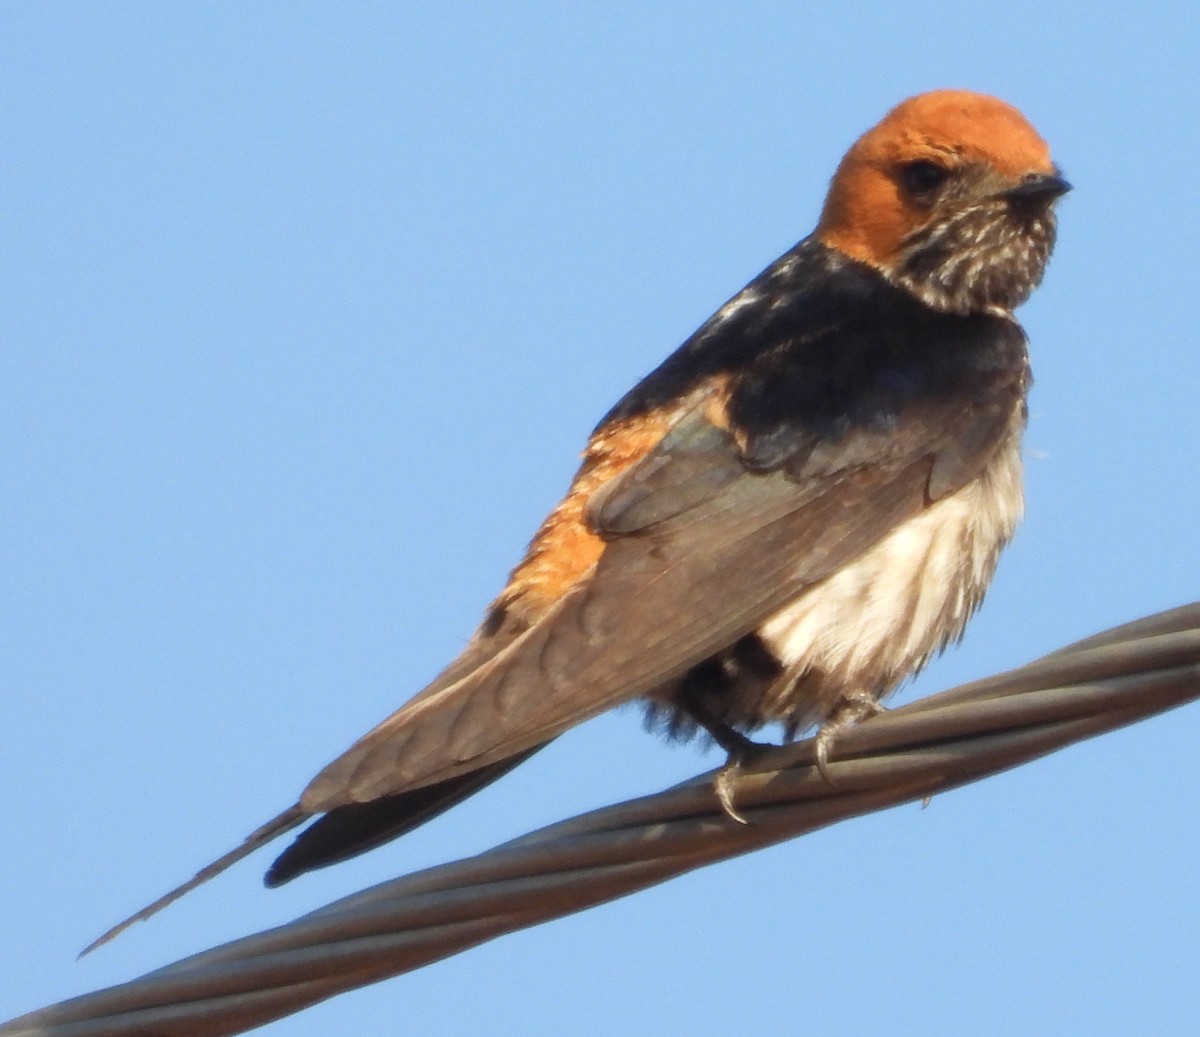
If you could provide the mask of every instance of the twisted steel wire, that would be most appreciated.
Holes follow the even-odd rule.
[[[873,717],[840,735],[830,755],[830,784],[816,770],[812,740],[770,749],[741,770],[734,783],[736,811],[750,823],[742,825],[722,809],[713,790],[713,772],[659,793],[581,815],[472,857],[383,883],[282,926],[208,950],[126,983],[68,1000],[0,1025],[0,1037],[201,1037],[240,1033],[349,990],[420,967],[500,935],[629,894],[706,864],[759,849],[851,817],[936,794],[1041,756],[1070,744],[1200,698],[1200,602],[1100,633],[1020,668],[958,687]]]

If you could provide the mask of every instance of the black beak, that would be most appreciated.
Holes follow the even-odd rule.
[[[1001,196],[1011,200],[1037,202],[1048,204],[1070,191],[1073,187],[1057,171],[1049,174],[1031,173],[1026,175],[1019,184],[1002,192]]]

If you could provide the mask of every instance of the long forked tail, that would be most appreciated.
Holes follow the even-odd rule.
[[[496,780],[544,747],[544,743],[476,770],[451,779],[371,801],[340,806],[319,817],[281,854],[264,876],[267,887],[277,887],[303,873],[346,860],[417,828]],[[312,815],[296,804],[250,834],[240,845],[200,870],[190,879],[108,930],[81,952],[80,958],[111,940],[135,923],[145,920],[275,838],[305,823]]]
[[[86,955],[114,938],[135,923],[149,918],[184,895],[225,870],[262,846],[288,831],[304,823],[310,816],[296,804],[250,834],[240,845],[203,868],[190,879],[111,928],[83,949],[79,957]]]

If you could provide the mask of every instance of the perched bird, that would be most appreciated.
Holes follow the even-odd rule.
[[[821,766],[837,733],[959,635],[981,599],[1022,511],[1020,449],[1030,377],[1025,336],[1012,313],[1040,282],[1055,239],[1054,202],[1069,189],[1043,140],[1017,109],[993,97],[938,90],[903,101],[853,145],[836,171],[816,230],[756,277],[614,407],[594,430],[567,495],[549,515],[461,656],[432,683],[318,774],[296,803],[196,877],[103,936],[94,947],[275,837],[316,817],[266,873],[269,886],[369,849],[426,821],[507,772],[565,730],[639,696],[673,735],[705,729],[737,759],[749,745],[744,733],[778,721],[789,735],[818,723]]]

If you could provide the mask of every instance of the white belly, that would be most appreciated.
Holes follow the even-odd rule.
[[[960,633],[990,583],[1000,551],[1011,537],[1023,511],[1019,438],[1014,435],[976,480],[901,525],[858,560],[817,585],[771,617],[757,632],[787,670],[762,703],[762,719],[779,719],[800,727],[825,718],[842,694],[859,692],[882,697]]]

